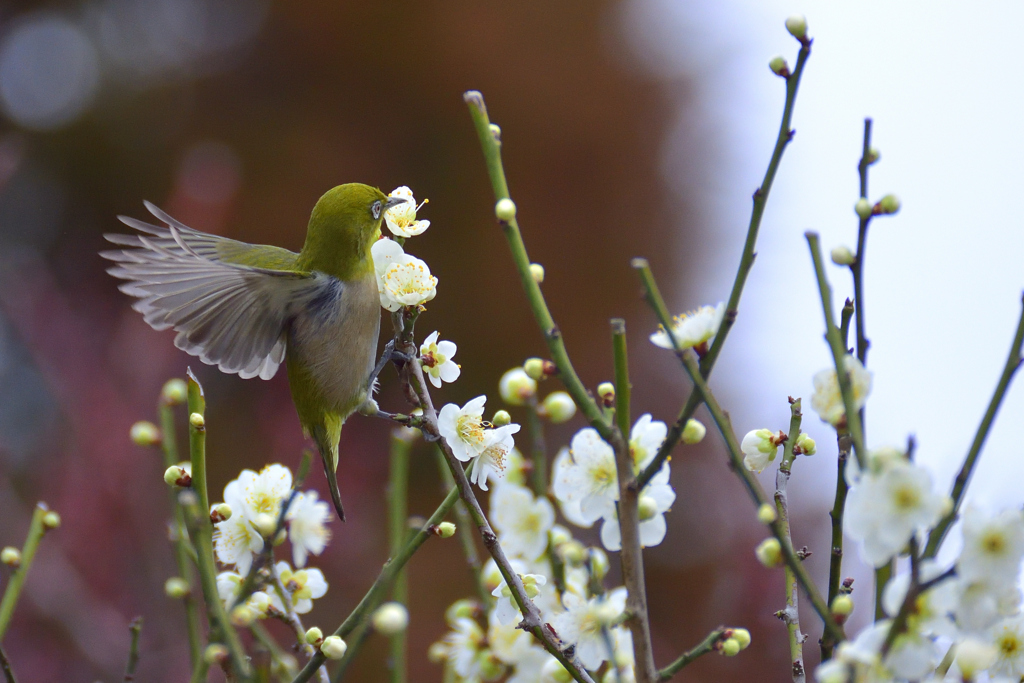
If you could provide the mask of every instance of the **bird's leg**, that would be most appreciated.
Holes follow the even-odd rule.
[[[395,344],[395,340],[391,339],[386,344],[379,360],[369,376],[367,384],[368,394],[372,396],[373,391],[375,388],[375,384],[380,373],[387,364],[391,360],[394,353]]]

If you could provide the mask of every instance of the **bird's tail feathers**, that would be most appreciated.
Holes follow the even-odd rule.
[[[346,518],[341,499],[336,473],[339,459],[338,444],[340,438],[341,420],[328,418],[324,423],[313,428],[310,433],[314,440],[320,453],[323,462],[325,474],[334,506],[340,519],[344,522]]]

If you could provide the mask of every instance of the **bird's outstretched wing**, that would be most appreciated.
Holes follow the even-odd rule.
[[[277,261],[295,256],[292,252],[270,247],[259,247],[190,229],[148,202],[145,207],[167,227],[152,225],[130,217],[118,216],[121,221],[142,234],[105,234],[106,240],[125,248],[101,252],[101,256],[117,263],[107,272],[126,281],[119,289],[139,299],[132,307],[142,313],[147,323],[157,330],[172,328],[177,332],[175,346],[228,373],[236,373],[243,378],[272,378],[285,357],[287,324],[298,308],[328,289],[336,292],[337,282],[321,273],[265,268],[226,261],[225,254],[237,255],[256,249],[272,250]]]

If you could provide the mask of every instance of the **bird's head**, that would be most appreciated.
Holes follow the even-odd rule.
[[[302,253],[302,259],[311,269],[319,270],[343,279],[351,279],[373,271],[370,247],[378,239],[385,210],[406,200],[388,196],[378,189],[361,183],[348,183],[332,188],[319,199],[312,212],[308,226],[306,240]]]

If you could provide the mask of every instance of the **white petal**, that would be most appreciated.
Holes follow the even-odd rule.
[[[666,534],[666,522],[663,514],[657,514],[653,518],[640,522],[639,526],[641,547],[651,547],[659,545],[664,539]]]
[[[601,529],[601,542],[608,551],[617,551],[621,550],[621,539],[620,526],[618,521],[615,517],[605,519]]]

